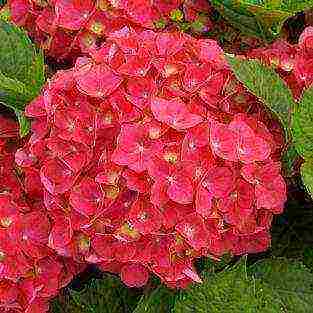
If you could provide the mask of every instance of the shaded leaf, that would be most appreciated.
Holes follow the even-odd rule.
[[[106,275],[104,279],[92,279],[85,287],[82,291],[69,290],[66,292],[52,303],[52,312],[57,313],[127,313],[132,311],[138,300],[138,296],[132,294],[130,290],[123,285],[118,278],[112,275]]]
[[[236,1],[222,0],[212,0],[211,2],[222,15],[236,28],[240,30],[247,35],[259,37],[270,42],[278,36],[285,21],[291,16],[300,11],[313,7],[313,0],[297,1],[299,0],[240,0]]]
[[[254,60],[241,59],[227,55],[226,57],[234,72],[237,78],[256,96],[278,117],[284,128],[287,137],[289,133],[291,112],[294,110],[294,103],[291,92],[276,72],[272,69],[263,65],[260,61]]]
[[[45,81],[44,72],[44,58],[42,52],[38,52],[32,42],[22,30],[5,21],[3,16],[0,20],[0,102],[17,112],[23,111],[26,104],[36,97],[39,93]],[[25,135],[28,131],[29,127],[28,123],[23,115],[19,114],[18,117],[21,123],[21,134]]]
[[[23,31],[10,23],[0,20],[0,57],[1,61],[0,65],[0,69],[3,75],[7,77],[23,83],[28,87],[30,95],[36,96],[44,82],[44,62],[42,53],[37,51],[31,41]]]
[[[242,260],[233,267],[229,267],[220,273],[208,275],[204,278],[203,284],[194,285],[181,294],[176,301],[173,312],[178,313],[191,313],[195,312],[200,313],[237,313],[241,312],[250,313],[276,313],[280,312],[281,302],[271,288],[259,280],[247,275],[246,264],[246,258],[242,258]]]
[[[166,313],[171,312],[172,309],[174,304],[175,298],[174,299],[175,294],[173,290],[168,289],[162,286],[160,286],[150,294],[148,295],[143,295],[140,300],[133,313]]]
[[[28,88],[24,83],[13,78],[6,77],[1,71],[0,73],[0,102],[4,103],[7,106],[13,109],[23,110],[25,104],[33,98],[31,93]]]
[[[291,177],[297,174],[298,172],[297,167],[296,169],[297,163],[297,159],[298,161],[300,157],[294,145],[295,144],[290,144],[282,157],[283,171],[283,176],[286,177]]]
[[[301,172],[302,180],[308,192],[311,196],[313,199],[313,164],[312,160],[306,160],[305,163],[303,163],[300,170]]]
[[[303,263],[309,268],[312,273],[313,269],[313,247],[306,247],[303,252]]]
[[[22,138],[26,136],[29,133],[30,129],[30,122],[25,116],[23,111],[15,111],[17,117],[19,122],[20,128],[20,135]]]
[[[313,303],[313,275],[302,263],[281,258],[269,259],[258,262],[251,267],[250,271],[256,279],[260,279],[265,283],[272,287],[282,300],[283,312],[307,313],[312,311]]]
[[[219,260],[215,260],[210,257],[203,257],[199,259],[198,259],[196,268],[201,272],[203,271],[207,272],[211,272],[213,273],[218,272],[222,270],[233,260],[233,256],[232,255],[227,253],[228,254],[224,254]]]
[[[292,128],[293,140],[296,148],[299,154],[306,159],[307,158],[313,158],[313,104],[312,106],[313,100],[313,87],[304,92],[304,94],[298,106],[293,115],[292,124]]]

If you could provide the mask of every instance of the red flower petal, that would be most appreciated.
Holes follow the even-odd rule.
[[[81,92],[93,97],[103,98],[109,95],[118,88],[122,81],[121,77],[113,72],[108,66],[103,63],[98,65],[93,65],[91,62],[75,72],[75,77],[77,85]]]
[[[120,66],[117,70],[117,72],[122,74],[125,75],[135,77],[144,77],[147,73],[149,70],[151,66],[151,56],[145,55],[127,55],[126,58],[126,62]]]
[[[180,223],[176,225],[175,229],[184,237],[191,246],[197,250],[198,250],[206,246],[208,242],[208,239],[207,230],[201,217],[195,214],[191,214],[187,216],[183,219],[185,220]]]
[[[94,7],[94,4],[92,0],[56,0],[55,7],[56,15],[59,26],[71,30],[78,30],[84,26],[88,19]]]
[[[287,199],[286,192],[286,184],[284,180],[281,176],[277,176],[270,184],[262,185],[264,184],[258,184],[255,186],[255,190],[257,202],[257,208],[263,208],[268,209],[273,211],[277,214],[282,212],[285,203]]]
[[[212,208],[212,204],[213,194],[210,193],[207,189],[202,186],[200,186],[197,191],[196,196],[195,204],[196,206],[196,212],[200,215],[204,217],[209,217],[211,216],[213,211]]]
[[[159,54],[165,56],[173,55],[183,49],[183,45],[184,45],[186,41],[183,34],[182,34],[178,32],[176,33],[159,33],[156,39],[156,43]]]
[[[70,219],[62,214],[62,212],[58,212],[60,213],[54,217],[54,224],[52,228],[51,232],[49,236],[49,247],[56,250],[57,251],[61,250],[72,241],[73,231]]]
[[[132,190],[136,191],[140,193],[148,193],[150,190],[151,184],[150,182],[151,180],[149,176],[145,174],[138,174],[135,172],[126,169],[121,176],[126,179],[126,183],[128,188]]]
[[[67,191],[71,188],[74,183],[75,179],[74,173],[65,165],[61,161],[54,159],[47,162],[43,165],[41,169],[40,174],[41,181],[45,188],[52,194],[56,194],[63,193]]]
[[[69,201],[75,210],[85,216],[89,216],[93,215],[100,209],[103,204],[103,199],[104,195],[101,190],[99,186],[93,179],[89,178],[85,178],[80,184],[74,187],[71,192]]]
[[[44,99],[45,98],[41,95],[40,95],[27,105],[25,109],[25,115],[29,117],[42,117],[47,115],[45,108]]]
[[[168,100],[160,98],[152,98],[151,103],[151,109],[154,116],[158,121],[163,122],[167,124],[173,128],[179,131],[185,130],[189,128],[193,127],[197,125],[203,121],[203,118],[200,116],[192,113],[188,111],[185,103],[181,100],[179,98],[171,100]]]
[[[210,138],[212,150],[215,154],[224,159],[231,161],[237,161],[238,157],[237,152],[237,137],[235,133],[229,130],[228,126],[221,123],[212,122],[210,130]]]
[[[170,177],[169,185],[167,191],[168,196],[171,200],[180,204],[187,204],[192,203],[193,199],[193,189],[192,184],[189,178],[184,176],[178,176],[178,175],[173,177],[173,181]]]
[[[235,176],[233,172],[230,168],[226,167],[214,167],[208,171],[205,177],[202,182],[202,186],[206,188],[210,193],[216,197],[218,197],[222,198],[226,196],[230,193],[233,188],[235,181]]]
[[[238,143],[237,150],[239,159],[244,162],[248,163],[256,161],[262,161],[268,158],[271,153],[271,148],[270,144],[260,137],[256,136],[252,129],[246,124],[240,121],[234,120],[229,125],[229,129],[237,133],[238,139]]]
[[[27,19],[29,15],[30,9],[30,4],[28,0],[13,0],[9,2],[10,8],[10,14],[13,22],[18,25],[21,26],[25,26]]]
[[[95,251],[100,258],[105,261],[109,261],[114,260],[114,256],[115,252],[114,247],[114,243],[117,241],[111,235],[107,235],[97,234],[92,238],[92,246]]]
[[[127,264],[122,267],[121,272],[121,278],[124,283],[129,287],[141,287],[145,285],[148,281],[149,277],[149,273],[145,267],[139,264]]]
[[[123,8],[132,21],[141,25],[141,26],[153,28],[154,27],[153,22],[158,21],[160,18],[159,14],[155,7],[152,6],[150,1],[148,0],[125,0],[121,3],[123,3]]]
[[[120,134],[118,138],[118,145],[113,154],[111,158],[113,162],[119,165],[126,165],[132,170],[138,173],[140,173],[147,169],[151,161],[155,154],[159,153],[162,146],[161,142],[155,140],[151,140],[148,136],[149,135],[143,126],[134,124],[126,124],[122,125]]]
[[[149,234],[156,231],[161,227],[162,223],[162,217],[160,213],[156,207],[152,204],[147,201],[141,200],[137,200],[132,206],[129,215],[129,219],[134,228],[140,232],[144,235]]]

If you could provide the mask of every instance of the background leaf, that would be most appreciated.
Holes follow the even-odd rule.
[[[312,160],[306,160],[305,163],[302,164],[301,168],[301,172],[302,180],[307,190],[313,199],[313,164]]]
[[[298,169],[297,167],[298,163],[301,159],[293,143],[291,143],[287,148],[284,153],[282,157],[283,169],[283,177],[288,178],[290,178],[298,174]]]
[[[36,97],[39,93],[45,81],[44,70],[44,60],[43,53],[37,50],[25,33],[20,29],[8,22],[0,19],[0,102],[18,112],[23,111],[26,104]],[[28,129],[25,116],[21,119],[21,114],[19,120],[24,123],[21,126],[21,133],[25,135]]]
[[[15,112],[19,122],[20,128],[20,135],[22,138],[26,136],[29,133],[30,129],[30,122],[25,116],[23,111],[18,111],[16,110]]]
[[[292,130],[295,146],[299,154],[306,159],[307,158],[313,158],[313,87],[305,91],[301,100],[297,107],[293,116],[292,123]]]
[[[211,2],[220,13],[236,28],[242,31],[244,34],[259,37],[267,41],[273,41],[279,34],[283,24],[289,17],[300,11],[313,7],[313,0],[306,0],[302,1],[296,0],[238,0],[234,1],[224,0],[212,0]]]
[[[313,275],[302,263],[281,258],[275,259],[268,259],[255,263],[250,269],[254,276],[270,286],[278,294],[282,301],[283,312],[307,313],[312,311],[313,303]]]
[[[290,118],[295,104],[290,91],[278,74],[272,69],[263,65],[260,61],[255,60],[241,59],[227,55],[226,57],[234,72],[237,78],[277,116],[281,122],[287,135],[289,134],[290,125],[291,123]]]
[[[134,313],[167,313],[171,312],[172,309],[174,304],[175,298],[175,292],[172,290],[162,286],[160,286],[150,294],[148,295],[143,295],[140,300],[137,306],[133,312]]]
[[[280,300],[269,286],[265,285],[258,279],[247,275],[246,264],[246,258],[243,258],[240,262],[233,267],[230,267],[219,273],[211,275],[205,275],[203,284],[195,284],[180,295],[175,304],[174,313],[191,313],[195,312],[200,313],[253,313],[276,313],[280,312],[281,304]]]
[[[13,78],[6,77],[1,71],[0,73],[0,101],[10,108],[14,109],[23,110],[26,103],[34,97],[28,88],[24,83]]]
[[[310,88],[305,91],[301,100],[293,116],[292,123],[292,131],[294,143],[296,149],[299,154],[305,159],[305,163],[301,167],[301,172],[302,180],[307,190],[313,199],[313,104],[313,88]]]
[[[65,290],[61,296],[52,302],[52,312],[55,313],[128,313],[132,312],[138,301],[138,296],[120,282],[120,279],[112,275],[105,275],[104,279],[93,279],[80,291],[75,291],[69,288]]]
[[[281,258],[273,259],[266,259],[256,263],[251,266],[247,266],[245,256],[234,266],[215,274],[206,274],[203,284],[196,284],[180,294],[176,301],[173,312],[178,313],[191,313],[195,312],[200,313],[280,313],[310,313],[313,306],[313,291],[312,287],[313,279],[313,275],[302,263]]]

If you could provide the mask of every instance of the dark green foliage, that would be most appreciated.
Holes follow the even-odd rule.
[[[313,157],[313,108],[312,104],[313,100],[313,87],[304,92],[303,96],[293,116],[292,127],[293,136],[296,148],[299,154],[305,158],[305,159]]]
[[[307,0],[303,1],[295,0],[238,0],[234,1],[224,0],[212,0],[211,2],[222,15],[236,28],[242,31],[244,34],[261,38],[267,41],[272,41],[279,35],[283,24],[288,18],[300,11],[313,7],[313,0]]]
[[[309,313],[313,305],[313,291],[312,286],[313,280],[313,276],[305,266],[298,262],[281,259],[268,259],[247,268],[246,259],[244,258],[231,269],[230,267],[219,273],[205,275],[203,284],[193,286],[180,294],[175,303],[174,313],[187,313],[191,312],[204,313],[268,313]]]
[[[66,289],[61,296],[52,303],[52,312],[55,313],[125,313],[132,312],[136,304],[139,299],[136,293],[125,287],[120,281],[120,279],[112,275],[107,275],[102,279],[91,279],[82,291],[75,291],[70,289]]]
[[[246,265],[246,258],[244,258],[232,268],[228,268],[221,272],[214,275],[205,275],[203,284],[194,285],[180,295],[176,302],[175,306],[174,313],[239,313],[243,312],[248,313],[276,313],[280,312],[281,305],[280,301],[272,291],[270,287],[264,284],[260,280],[247,276]]]
[[[282,162],[284,166],[283,169],[283,177],[288,178],[290,178],[298,174],[298,171],[297,166],[300,159],[301,159],[293,143],[290,143],[288,147],[286,148],[285,152],[282,157]]]
[[[308,160],[307,159],[303,165],[302,163],[301,170],[301,174],[303,182],[306,187],[307,190],[311,195],[313,198],[313,166],[312,159]]]
[[[313,247],[308,247],[304,249],[303,254],[303,262],[312,273],[313,271]]]
[[[281,301],[283,308],[282,312],[307,313],[312,312],[313,304],[313,275],[302,263],[281,258],[277,259],[269,259],[258,262],[248,269],[257,279],[262,279],[262,281],[266,283],[278,294],[282,301]]]
[[[292,127],[293,139],[298,153],[305,159],[305,163],[301,167],[301,174],[303,182],[306,187],[308,192],[313,196],[313,108],[312,104],[313,98],[313,87],[304,92],[303,96],[293,116]]]
[[[279,257],[283,257],[300,260],[303,260],[303,251],[304,251],[313,247],[313,238],[312,233],[313,217],[312,200],[305,190],[300,175],[298,175],[289,180],[288,200],[285,206],[284,213],[275,217],[271,231],[272,241],[272,246],[269,252],[272,256]]]
[[[150,294],[148,295],[143,295],[140,300],[137,306],[133,312],[134,313],[168,313],[172,311],[174,305],[175,299],[175,291],[165,288],[167,287],[160,286]]]

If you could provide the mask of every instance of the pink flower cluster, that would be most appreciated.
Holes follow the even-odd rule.
[[[31,236],[64,257],[69,257],[78,262],[97,263],[103,270],[120,273],[121,279],[130,287],[141,286],[146,283],[151,272],[159,276],[170,287],[184,287],[192,281],[201,281],[192,264],[197,257],[208,256],[217,259],[225,253],[237,255],[265,251],[270,243],[270,228],[273,215],[281,212],[286,198],[286,185],[280,173],[280,154],[283,143],[283,135],[278,124],[268,115],[261,104],[236,81],[216,41],[196,39],[181,33],[156,33],[150,30],[140,30],[127,26],[108,33],[105,43],[91,53],[92,57],[79,57],[73,69],[58,72],[46,85],[41,95],[26,107],[26,115],[32,119],[32,135],[24,147],[16,152],[15,159],[21,171],[29,174],[26,185],[33,198],[43,199],[44,206],[28,217],[38,220]]]
[[[292,45],[283,40],[278,40],[269,46],[252,50],[246,55],[250,58],[256,58],[261,60],[267,64],[274,67],[285,81],[290,89],[292,90],[293,94],[296,99],[300,98],[303,90],[310,87],[313,82],[313,27],[309,25],[302,33],[299,39],[299,43],[296,45]]]
[[[16,150],[18,131],[16,123],[0,116],[0,312],[9,312],[42,313],[48,311],[48,300],[57,295],[60,289],[67,285],[84,265],[75,263],[72,259],[66,259],[59,256],[47,246],[49,235],[51,231],[51,223],[44,205],[39,199],[33,179],[34,171],[30,168],[25,170],[22,176],[15,167],[14,156]]]
[[[155,29],[169,27],[174,27],[170,20],[180,21],[184,19],[190,23],[197,22],[202,25],[203,31],[207,31],[211,26],[211,21],[204,16],[200,16],[200,11],[209,11],[209,6],[206,0],[200,0],[196,1],[188,0],[171,0],[167,1],[161,0],[96,0],[43,0],[9,0],[12,21],[18,25],[26,28],[31,37],[46,50],[46,54],[55,58],[73,60],[79,55],[84,54],[88,54],[90,50],[94,50],[106,37],[109,33],[120,28],[121,26],[126,25],[140,29],[146,28],[151,29]]]

